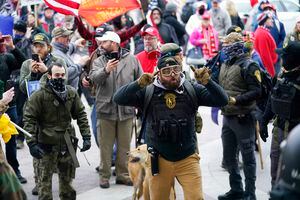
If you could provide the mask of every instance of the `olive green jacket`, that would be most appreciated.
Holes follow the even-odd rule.
[[[26,85],[26,81],[29,81],[40,80],[40,79],[43,74],[39,74],[31,73],[31,64],[32,60],[31,59],[27,59],[29,60],[24,61],[21,67],[20,73],[20,77],[19,86],[21,91],[25,94],[27,94]],[[48,67],[49,67],[51,63],[56,62],[56,63],[60,63],[66,70],[66,77],[68,77],[67,71],[67,67],[65,61],[60,58],[51,55],[50,59],[44,64]]]
[[[90,138],[90,129],[85,108],[79,96],[73,87],[67,85],[67,100],[64,105],[56,96],[49,86],[44,82],[41,83],[41,88],[32,94],[28,100],[27,104],[25,105],[24,114],[23,121],[24,119],[24,129],[33,135],[26,141],[29,143],[36,143],[62,146],[66,145],[64,135],[67,131],[69,135],[75,136],[75,131],[71,124],[72,119],[76,120],[83,138]]]

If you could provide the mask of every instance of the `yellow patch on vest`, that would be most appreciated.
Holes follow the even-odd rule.
[[[176,103],[176,95],[175,95],[172,93],[166,93],[164,97],[166,101],[164,102],[166,102],[166,106],[170,109],[173,109],[175,107]]]
[[[256,78],[259,82],[260,84],[262,80],[261,79],[261,75],[259,70],[255,70],[254,74]]]

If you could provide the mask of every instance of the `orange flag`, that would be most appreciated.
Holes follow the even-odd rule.
[[[125,13],[130,10],[137,9],[135,8],[140,8],[140,3],[136,0],[81,0],[81,3],[79,9],[79,15],[87,20],[89,24],[90,24],[95,27],[100,25],[116,17]]]

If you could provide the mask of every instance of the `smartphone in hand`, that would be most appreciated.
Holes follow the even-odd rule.
[[[35,62],[39,62],[40,61],[39,56],[38,54],[32,54],[32,60],[37,61]]]

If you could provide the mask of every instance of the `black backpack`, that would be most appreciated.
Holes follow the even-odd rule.
[[[182,11],[181,18],[182,22],[186,24],[191,16],[191,14],[192,16],[194,12],[193,11],[193,7],[191,3],[187,3],[183,6]]]

